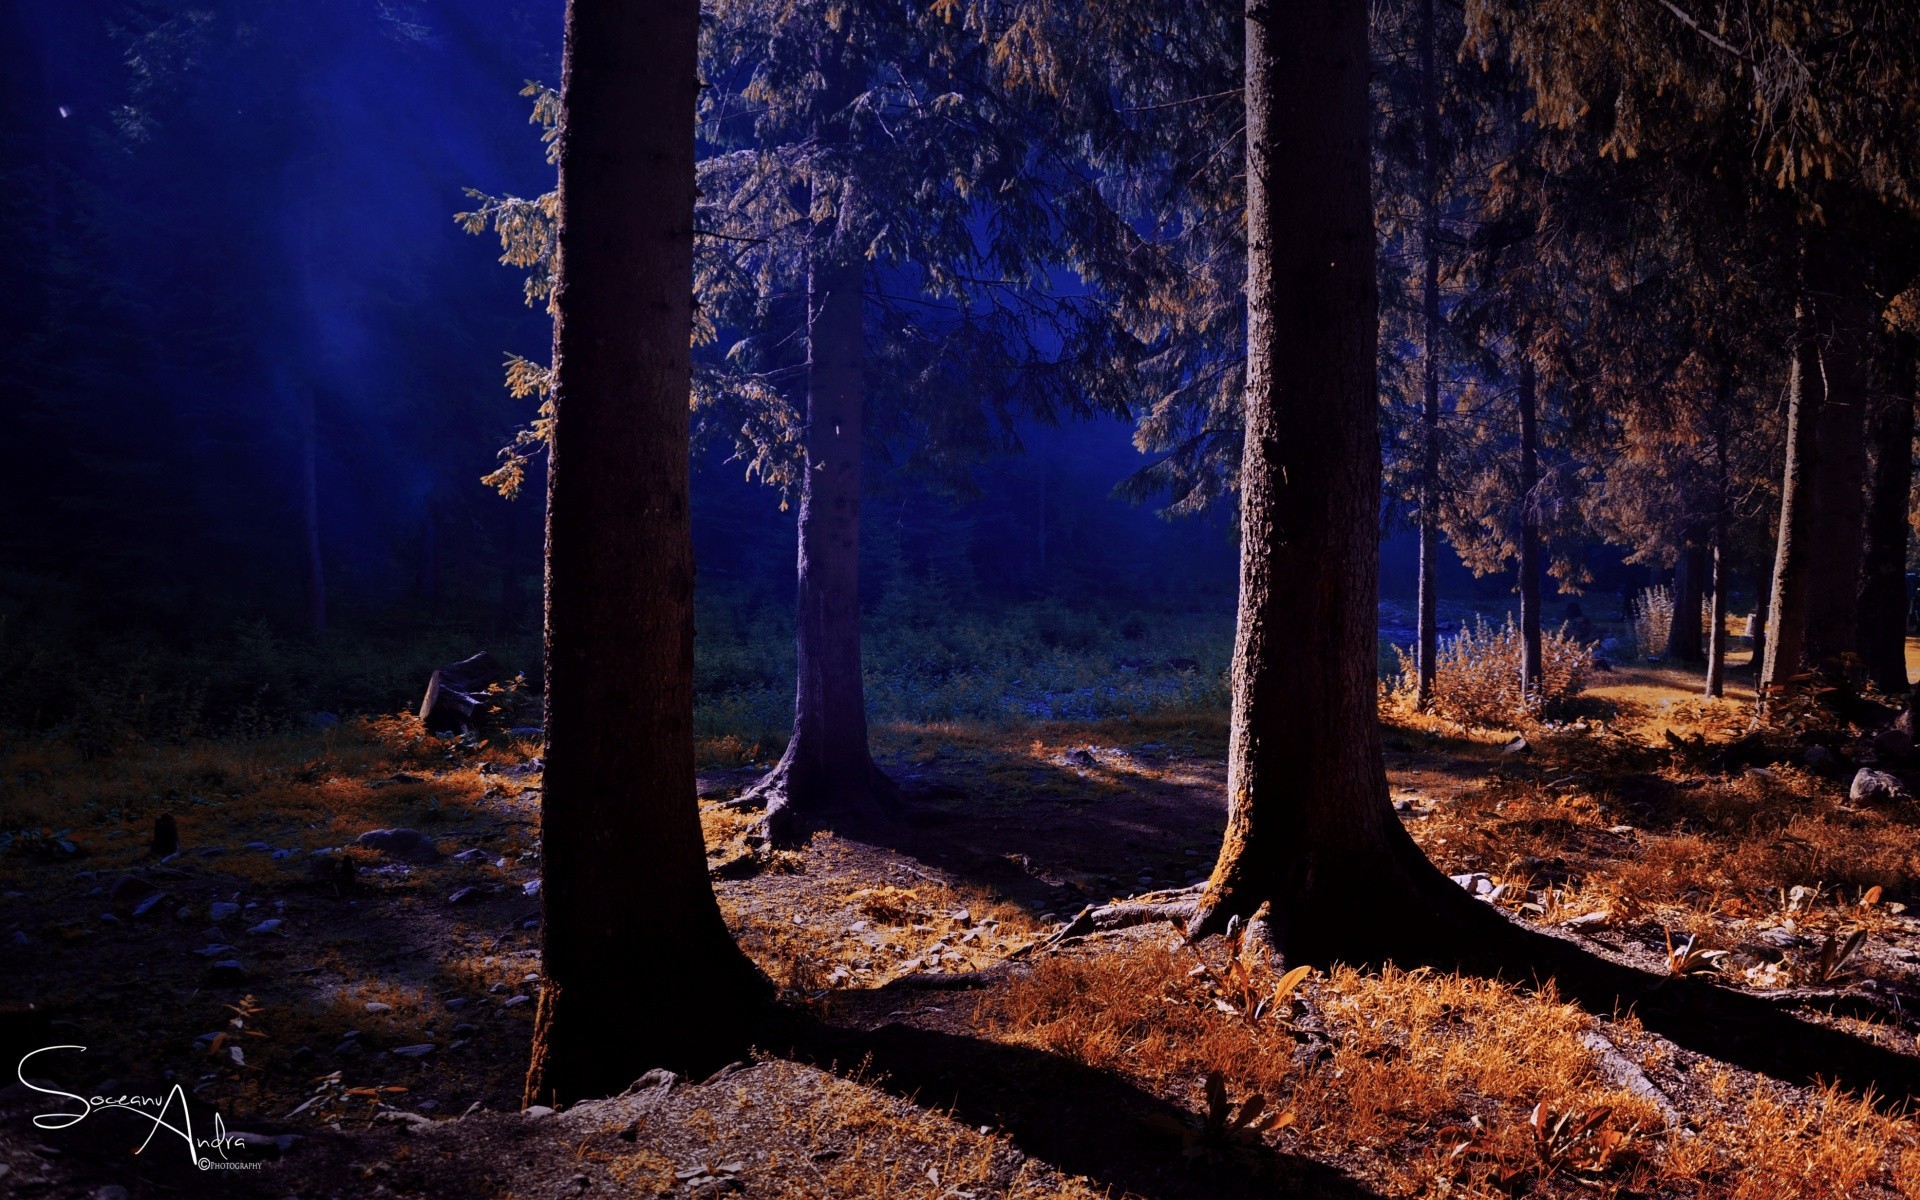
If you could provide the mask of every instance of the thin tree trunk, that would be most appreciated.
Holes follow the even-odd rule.
[[[863,267],[856,261],[817,266],[810,275],[808,397],[805,467],[798,523],[797,658],[795,713],[792,735],[780,761],[744,798],[767,808],[756,837],[774,844],[790,844],[803,837],[808,827],[841,817],[868,824],[890,821],[898,790],[870,759],[860,644],[859,539],[863,415],[862,330]]]
[[[1419,541],[1415,704],[1423,709],[1432,699],[1438,652],[1437,603],[1438,535],[1440,332],[1438,170],[1440,150],[1436,69],[1436,0],[1422,0],[1422,242],[1425,262],[1422,299],[1423,355],[1422,457],[1419,490]]]
[[[1815,503],[1814,484],[1820,469],[1818,416],[1824,385],[1804,302],[1795,315],[1797,326],[1789,373],[1786,446],[1781,508],[1768,611],[1764,659],[1756,684],[1758,706],[1763,710],[1773,698],[1790,689],[1804,666]]]
[[[1709,699],[1723,696],[1726,646],[1726,616],[1728,579],[1726,562],[1730,515],[1728,440],[1726,421],[1732,398],[1733,380],[1731,372],[1722,368],[1716,393],[1714,414],[1715,510],[1711,551],[1711,603],[1708,622],[1707,666],[1704,692]]]
[[[1751,651],[1749,665],[1756,687],[1761,676],[1766,651],[1771,597],[1770,575],[1762,570],[1755,579],[1756,594],[1750,641]]]
[[[322,550],[321,523],[317,474],[317,403],[313,385],[302,387],[299,412],[300,432],[300,474],[305,582],[304,592],[307,622],[313,632],[325,631],[328,622],[327,588]]]
[[[1691,532],[1679,555],[1673,590],[1673,618],[1670,625],[1666,655],[1671,660],[1685,662],[1704,662],[1705,656],[1703,645],[1701,616],[1708,572],[1708,547],[1702,545]]]
[[[1906,570],[1909,524],[1909,503],[1913,472],[1912,452],[1916,382],[1915,341],[1907,335],[1893,342],[1888,387],[1875,403],[1869,435],[1873,450],[1861,588],[1858,603],[1858,641],[1862,664],[1875,687],[1890,695],[1905,695],[1909,687],[1906,657]]]
[[[1188,929],[1193,938],[1223,930],[1233,916],[1253,920],[1286,961],[1324,961],[1400,951],[1430,953],[1469,923],[1491,915],[1433,869],[1402,828],[1388,801],[1377,716],[1376,626],[1380,476],[1376,388],[1377,302],[1369,177],[1367,8],[1356,0],[1247,1],[1246,14],[1248,344],[1241,502],[1240,610],[1234,657],[1226,835],[1219,858]]]
[[[548,1104],[616,1093],[653,1066],[698,1068],[746,1043],[742,1019],[766,993],[766,983],[732,941],[711,891],[695,796],[692,715],[694,569],[689,514],[689,421],[695,65],[699,10],[696,0],[625,6],[574,0],[567,5],[559,151],[560,201],[553,366],[555,414],[548,477],[546,611],[547,738],[542,809],[545,923],[544,973],[525,1100]]]
[[[1533,360],[1521,357],[1518,401],[1520,429],[1521,475],[1519,577],[1520,622],[1522,642],[1521,692],[1530,704],[1544,683],[1541,635],[1540,539],[1536,490],[1538,483],[1537,378]]]

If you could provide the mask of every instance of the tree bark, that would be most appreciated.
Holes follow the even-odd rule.
[[[314,632],[325,631],[328,621],[327,589],[322,548],[320,506],[317,478],[317,402],[312,384],[302,388],[299,411],[300,433],[300,475],[304,566],[304,595],[307,623]]]
[[[1196,939],[1270,910],[1259,926],[1285,961],[1316,962],[1405,953],[1430,954],[1491,914],[1438,873],[1403,830],[1388,801],[1377,716],[1376,643],[1380,461],[1377,424],[1375,251],[1369,190],[1367,6],[1359,0],[1248,0],[1245,11],[1248,228],[1248,349],[1241,503],[1240,607],[1233,668],[1227,827],[1223,847],[1188,930]]]
[[[1518,399],[1520,430],[1521,474],[1519,576],[1520,623],[1522,640],[1521,693],[1530,703],[1544,683],[1541,637],[1541,599],[1539,510],[1535,491],[1538,484],[1537,377],[1532,359],[1521,357]]]
[[[548,1104],[616,1093],[651,1067],[698,1068],[746,1044],[743,1021],[768,988],[726,930],[710,886],[695,797],[692,714],[694,568],[689,517],[689,411],[697,0],[662,0],[635,7],[571,0],[566,13],[553,365],[555,414],[548,475],[546,611],[547,740],[542,808],[545,928],[544,977],[524,1100]]]
[[[1688,542],[1680,551],[1673,590],[1673,618],[1670,625],[1666,655],[1671,660],[1686,662],[1703,662],[1706,656],[1703,645],[1701,614],[1706,589],[1708,547],[1701,544],[1690,535]]]
[[[1814,483],[1820,468],[1819,426],[1816,418],[1822,402],[1823,382],[1805,302],[1796,312],[1796,331],[1789,372],[1786,444],[1781,507],[1768,610],[1764,660],[1756,682],[1757,704],[1763,711],[1771,699],[1789,690],[1804,666],[1815,507]]]
[[[1816,295],[1820,362],[1825,386],[1817,417],[1820,465],[1813,483],[1814,507],[1804,655],[1810,664],[1828,671],[1845,671],[1858,650],[1856,622],[1865,526],[1867,367],[1864,286],[1835,251],[1816,258],[1810,266],[1828,284]]]
[[[1441,147],[1438,116],[1436,65],[1436,0],[1422,0],[1422,204],[1424,271],[1422,306],[1423,336],[1423,363],[1422,454],[1419,499],[1419,540],[1415,703],[1423,709],[1432,699],[1438,652],[1437,612],[1440,338],[1438,170]]]
[[[870,759],[860,642],[859,549],[861,454],[863,435],[862,318],[863,268],[857,263],[817,266],[810,275],[808,397],[805,468],[798,522],[797,665],[794,725],[783,758],[742,798],[767,808],[755,837],[775,845],[793,844],[812,826],[842,818],[868,824],[890,821],[898,789]]]
[[[1893,343],[1887,389],[1876,398],[1869,433],[1873,454],[1870,476],[1866,534],[1857,622],[1859,653],[1869,680],[1888,695],[1905,695],[1909,687],[1906,653],[1906,576],[1916,383],[1915,344],[1911,337],[1902,337]]]

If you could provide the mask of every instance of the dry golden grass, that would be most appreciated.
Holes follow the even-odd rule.
[[[1801,1092],[1762,1083],[1739,1095],[1724,1070],[1705,1086],[1706,1111],[1692,1113],[1698,1131],[1669,1128],[1659,1109],[1612,1080],[1583,1036],[1598,1028],[1592,1016],[1551,993],[1425,970],[1366,973],[1343,967],[1304,986],[1304,1001],[1274,1018],[1253,1022],[1218,1006],[1217,970],[1196,976],[1197,952],[1150,941],[1125,943],[1103,952],[1046,958],[1027,977],[984,1000],[978,1018],[993,1036],[1043,1049],[1125,1077],[1191,1108],[1206,1111],[1198,1081],[1218,1072],[1235,1104],[1255,1095],[1287,1115],[1272,1140],[1284,1150],[1342,1164],[1397,1194],[1427,1196],[1654,1193],[1751,1198],[1852,1196],[1871,1186],[1913,1195],[1919,1158],[1913,1122],[1878,1112],[1870,1101],[1832,1091]],[[1626,1046],[1641,1036],[1629,1020],[1612,1034]]]

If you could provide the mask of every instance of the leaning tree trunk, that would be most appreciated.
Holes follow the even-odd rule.
[[[813,825],[842,818],[868,824],[890,820],[898,790],[870,758],[862,671],[859,584],[859,543],[863,401],[862,265],[855,259],[816,266],[810,276],[808,385],[805,466],[798,523],[797,658],[795,713],[791,737],[781,760],[743,799],[767,807],[756,837],[774,844],[790,844]]]
[[[1673,592],[1673,616],[1670,624],[1666,656],[1671,660],[1685,662],[1702,662],[1705,658],[1702,635],[1701,615],[1707,581],[1707,547],[1699,544],[1691,532],[1679,555]]]
[[[1786,443],[1781,507],[1765,634],[1764,658],[1756,682],[1757,705],[1763,710],[1772,699],[1791,689],[1804,667],[1808,613],[1808,589],[1813,560],[1815,485],[1820,465],[1818,417],[1823,391],[1821,369],[1804,303],[1798,310],[1789,374]]]
[[[1913,475],[1912,448],[1916,376],[1914,339],[1902,336],[1893,346],[1887,388],[1876,399],[1868,435],[1873,452],[1857,622],[1858,647],[1863,666],[1873,684],[1888,695],[1905,695],[1909,687],[1906,654],[1906,569],[1909,523],[1909,499]]]
[[[1541,637],[1541,598],[1539,508],[1535,494],[1538,483],[1537,380],[1534,362],[1524,355],[1521,362],[1518,399],[1520,428],[1521,478],[1519,568],[1520,629],[1522,641],[1521,692],[1525,703],[1533,703],[1544,683]]]
[[[1321,962],[1400,952],[1429,953],[1490,913],[1434,869],[1403,830],[1388,801],[1377,716],[1376,624],[1380,474],[1376,389],[1377,303],[1369,178],[1367,5],[1359,0],[1248,0],[1246,11],[1248,349],[1241,503],[1240,609],[1233,670],[1227,828],[1224,845],[1188,929],[1197,938],[1269,909],[1263,933],[1286,960]]]
[[[543,979],[525,1102],[550,1104],[615,1093],[654,1066],[696,1067],[746,1040],[740,1021],[765,994],[765,981],[733,943],[711,892],[695,797],[692,716],[694,570],[689,512],[689,412],[697,0],[666,0],[630,7],[574,0],[567,7],[559,149],[560,205],[555,300],[553,424],[548,477],[546,613],[547,736],[542,811],[545,923]]]
[[[1422,0],[1422,245],[1424,257],[1423,306],[1423,363],[1422,456],[1419,489],[1419,537],[1415,705],[1424,709],[1432,699],[1437,664],[1438,642],[1437,610],[1440,350],[1439,233],[1438,170],[1441,145],[1438,115],[1436,64],[1436,0]]]

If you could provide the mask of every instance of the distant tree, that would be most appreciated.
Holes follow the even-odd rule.
[[[1246,435],[1241,479],[1241,600],[1233,673],[1227,828],[1224,845],[1189,931],[1194,937],[1223,930],[1231,918],[1268,918],[1265,934],[1286,959],[1321,962],[1396,950],[1436,953],[1476,923],[1498,920],[1432,867],[1395,817],[1388,799],[1377,715],[1376,640],[1380,475],[1376,371],[1377,287],[1370,177],[1367,6],[1358,0],[1279,4],[1253,0],[1246,7],[1247,298]]]
[[[525,1092],[527,1104],[566,1102],[614,1093],[654,1065],[692,1067],[741,1036],[740,1022],[768,985],[730,938],[710,887],[695,798],[692,726],[694,568],[689,517],[689,410],[698,0],[670,0],[634,7],[574,0],[567,5],[565,61],[558,119],[553,361],[549,421],[546,668],[547,742],[542,808],[545,928],[542,989]]]

